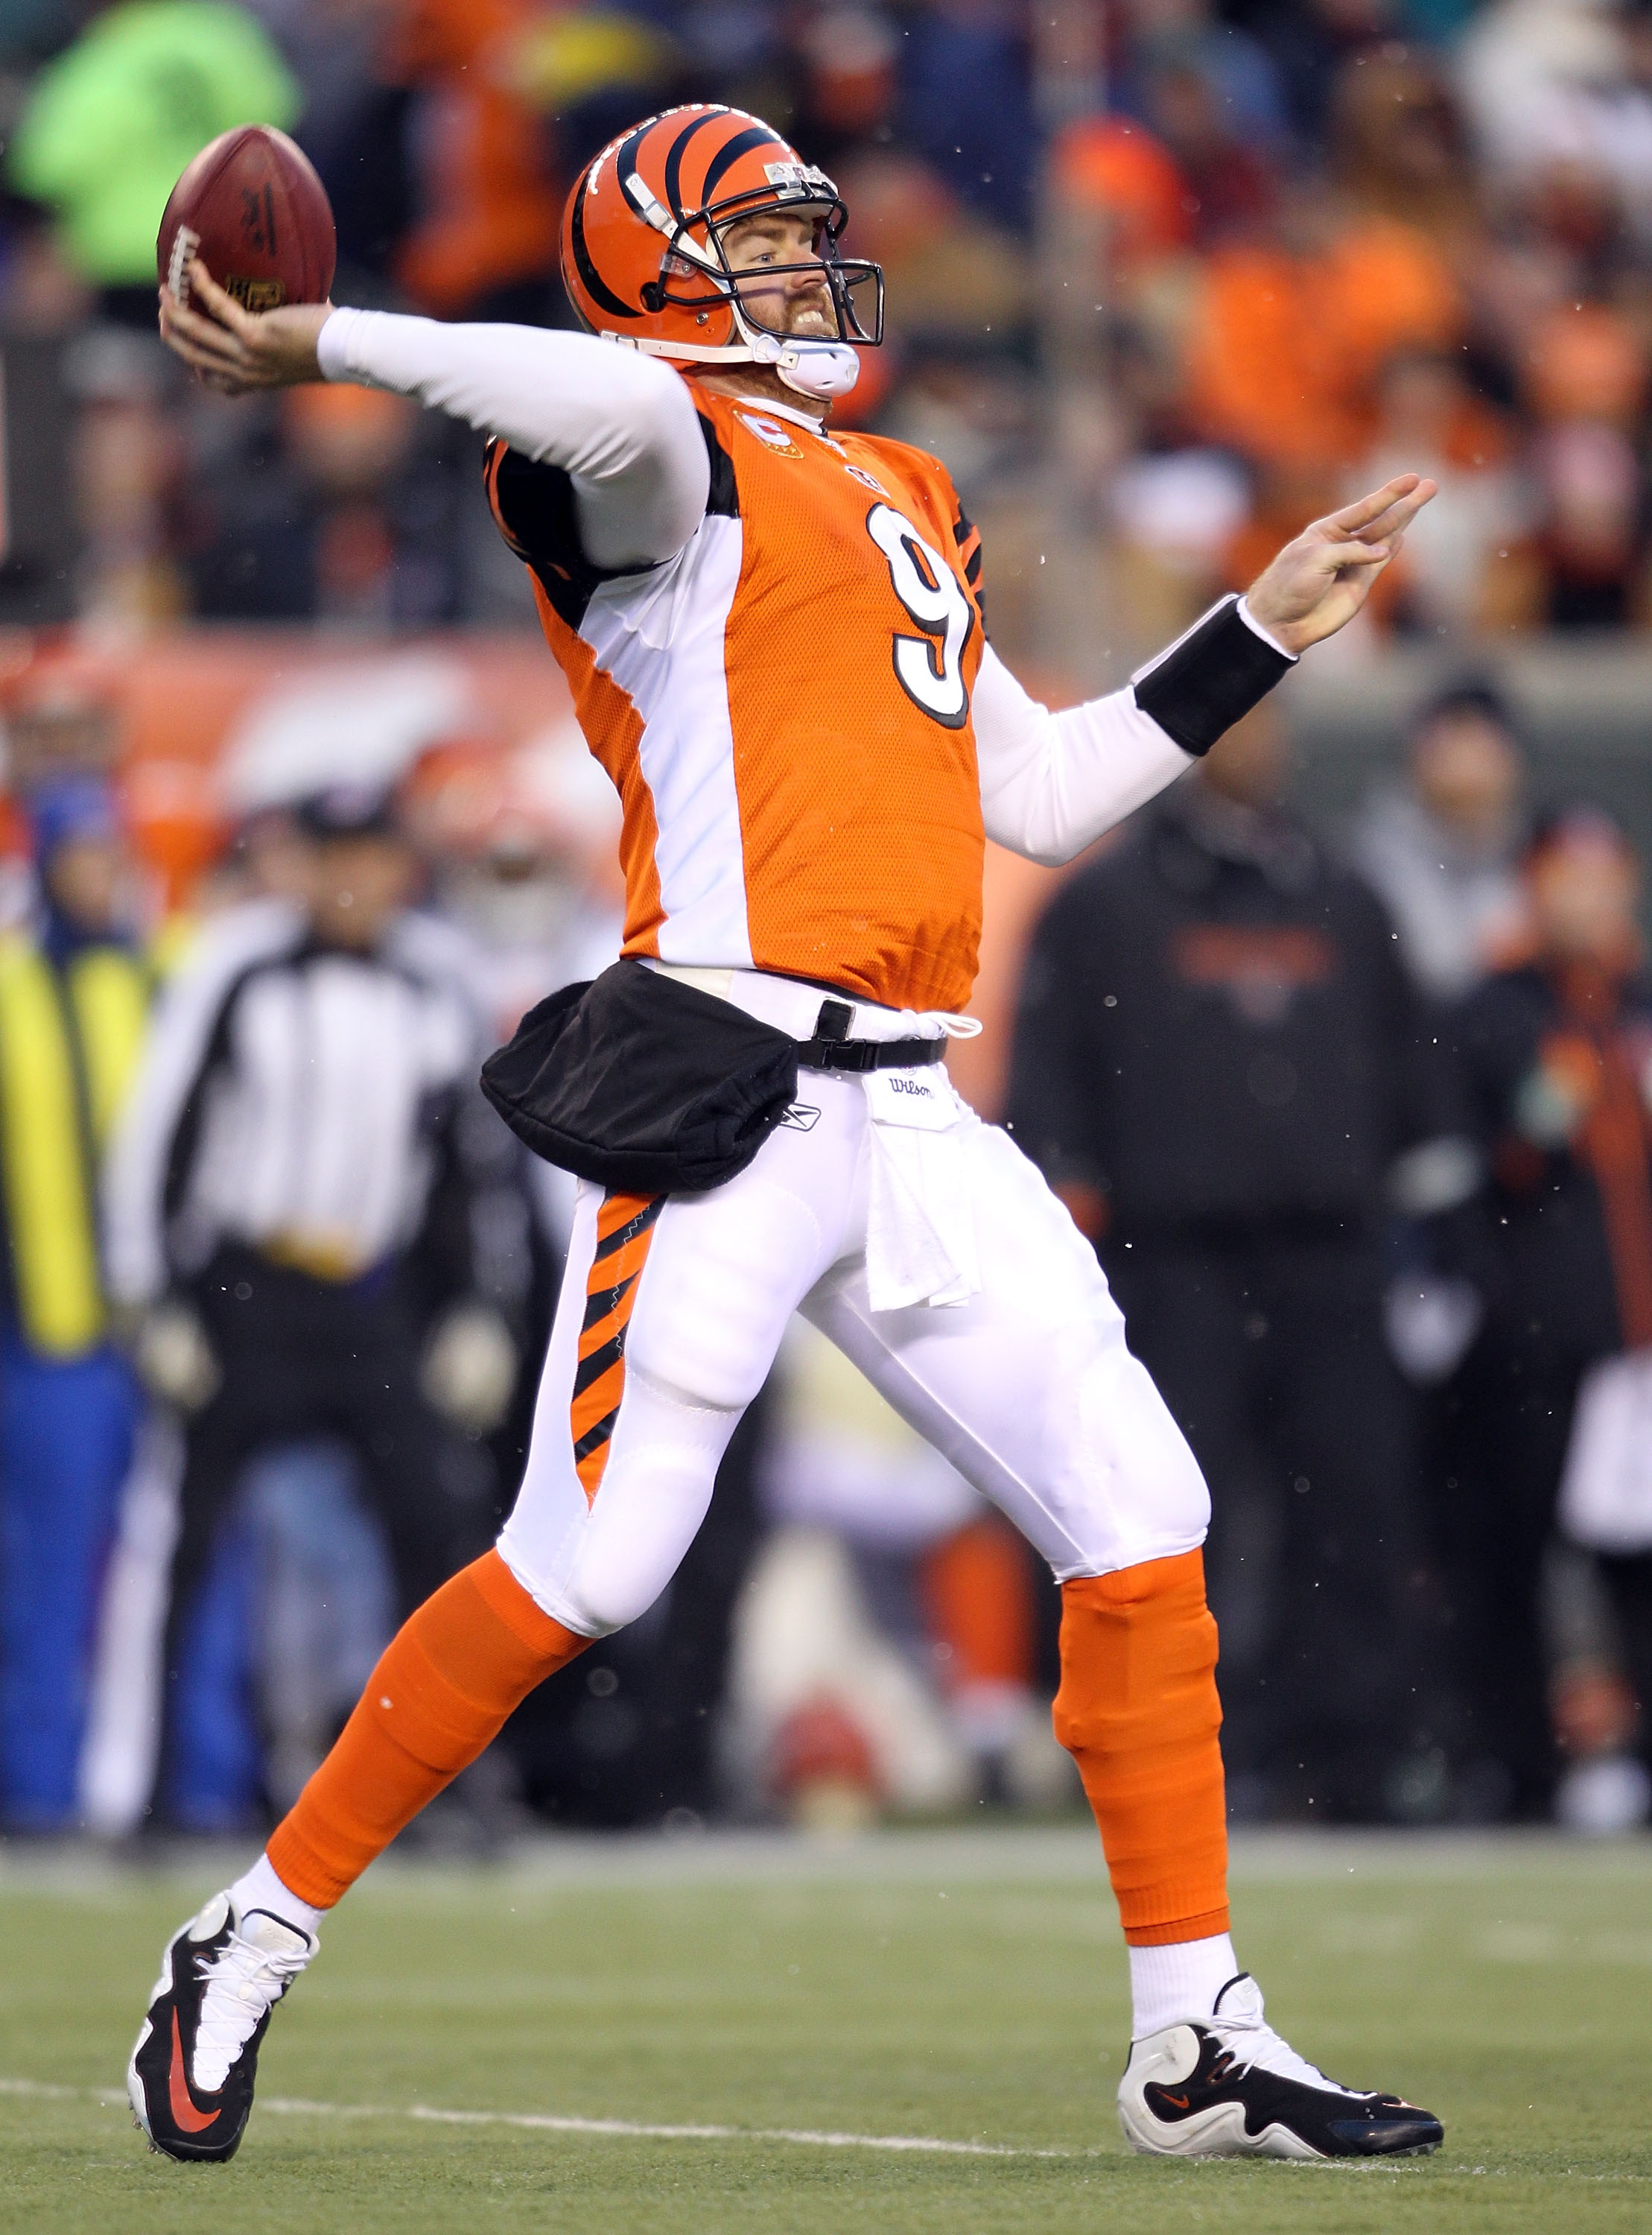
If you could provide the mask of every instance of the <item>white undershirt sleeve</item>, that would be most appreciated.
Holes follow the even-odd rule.
[[[592,564],[607,568],[651,565],[672,557],[693,534],[704,514],[710,479],[706,449],[689,387],[677,373],[657,360],[589,336],[514,325],[454,324],[389,313],[340,308],[323,325],[317,352],[325,378],[382,388],[443,410],[533,459],[565,469],[572,478],[582,544]]]
[[[1138,708],[1129,686],[1096,700],[1055,713],[1031,698],[988,646],[976,678],[973,706],[984,823],[988,836],[1018,854],[1051,866],[1065,862],[1195,764],[1195,758],[1173,743],[1153,718]]]

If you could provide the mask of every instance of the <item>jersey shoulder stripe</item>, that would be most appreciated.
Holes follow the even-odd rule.
[[[572,478],[565,469],[530,459],[496,436],[488,441],[484,453],[484,486],[493,520],[510,550],[532,571],[555,610],[571,628],[578,629],[591,596],[603,582],[648,569],[604,569],[587,559],[580,541]],[[702,415],[700,423],[711,472],[707,515],[739,517],[739,501],[733,462],[710,418]]]
[[[707,449],[710,473],[710,484],[706,512],[709,516],[740,517],[739,495],[732,456],[721,438],[713,418],[702,409],[698,418]]]
[[[494,436],[485,452],[484,482],[493,519],[511,551],[530,568],[545,596],[570,628],[578,629],[591,598],[605,576],[586,559],[580,545],[571,478],[565,469],[534,461]]]

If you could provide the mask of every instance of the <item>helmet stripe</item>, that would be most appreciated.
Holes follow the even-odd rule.
[[[694,120],[676,138],[667,156],[664,169],[665,198],[674,217],[681,223],[684,214],[680,192],[681,166],[689,141],[704,126],[729,113],[726,108],[709,108]]]
[[[610,288],[597,272],[589,252],[584,233],[584,207],[590,180],[590,170],[580,178],[570,217],[570,239],[576,268],[582,282],[597,306],[618,317],[632,320],[642,315],[640,306],[628,305]]]
[[[770,145],[789,153],[784,141],[767,126],[753,125],[728,142],[711,162],[701,191],[701,206],[705,207],[712,202],[716,187],[735,162],[755,147]]]
[[[616,175],[626,194],[627,201],[632,201],[627,181],[636,175],[636,158],[642,143],[654,126],[661,121],[658,117],[647,119],[627,136],[619,147],[615,156]]]

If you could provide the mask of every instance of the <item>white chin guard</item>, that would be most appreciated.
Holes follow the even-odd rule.
[[[859,353],[851,344],[839,341],[782,338],[754,330],[748,335],[753,361],[774,366],[783,383],[799,393],[818,400],[831,400],[848,394],[855,387],[860,370]]]

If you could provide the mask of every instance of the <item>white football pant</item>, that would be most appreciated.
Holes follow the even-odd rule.
[[[967,1302],[871,1311],[865,1262],[872,1126],[861,1078],[806,1071],[799,1098],[820,1114],[806,1131],[780,1125],[742,1174],[709,1193],[670,1196],[623,1262],[641,1266],[618,1306],[597,1251],[604,1190],[582,1182],[522,1489],[498,1545],[508,1568],[546,1613],[578,1634],[601,1636],[635,1621],[674,1575],[708,1510],[717,1466],[742,1412],[764,1384],[791,1314],[800,1310],[862,1369],[894,1409],[1006,1513],[1064,1581],[1185,1553],[1204,1541],[1210,1500],[1196,1461],[1144,1368],[1126,1350],[1124,1323],[1093,1252],[1038,1172],[1002,1131],[967,1113],[959,1138],[975,1223],[979,1289]],[[620,1360],[608,1348],[603,1389],[618,1399],[597,1429],[601,1447],[576,1458],[576,1378],[603,1314],[626,1311]]]

